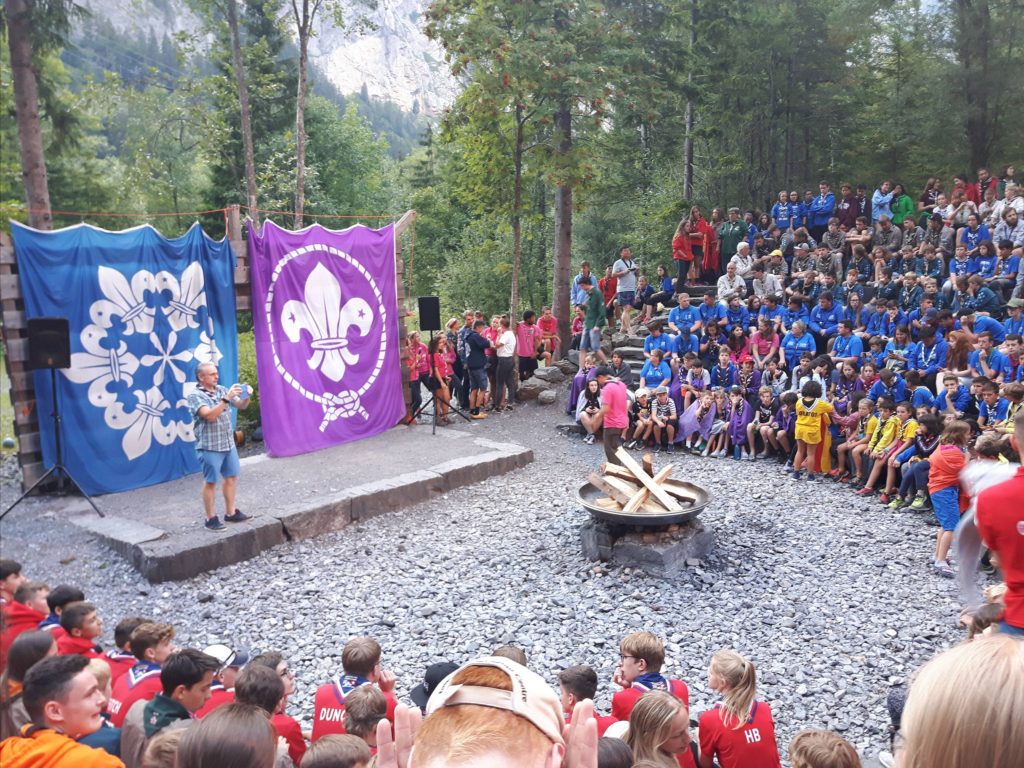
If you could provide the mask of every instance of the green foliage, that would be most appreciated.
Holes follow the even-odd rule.
[[[248,432],[260,425],[260,396],[257,375],[257,370],[254,335],[251,329],[244,332],[241,328],[238,337],[238,364],[239,382],[248,384],[252,392],[250,404],[245,410],[238,411],[237,423],[240,428]]]

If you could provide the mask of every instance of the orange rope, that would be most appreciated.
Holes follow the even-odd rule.
[[[215,213],[222,213],[227,214],[227,209],[223,208],[197,211],[189,211],[165,213],[135,213],[113,212],[86,212],[55,210],[44,210],[26,209],[18,207],[6,207],[0,209],[5,213],[14,211],[27,213],[31,215],[48,213],[52,215],[84,217],[136,217],[140,218],[157,217],[203,215]]]
[[[401,218],[402,214],[377,214],[355,215],[346,215],[324,214],[304,212],[302,218],[317,219],[322,218],[345,219],[367,219],[374,218],[378,219],[395,218]],[[250,209],[245,207],[250,213],[254,212],[294,217],[295,211],[279,211],[255,208]]]

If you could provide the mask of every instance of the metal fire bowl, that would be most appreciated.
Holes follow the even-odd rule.
[[[690,492],[696,496],[696,501],[681,512],[668,512],[661,514],[635,513],[623,513],[605,509],[595,504],[596,499],[606,497],[606,494],[588,482],[581,485],[577,493],[578,502],[591,513],[595,519],[615,524],[633,526],[662,527],[674,524],[680,524],[695,519],[712,500],[711,494],[702,487],[688,482],[669,479],[663,483]]]

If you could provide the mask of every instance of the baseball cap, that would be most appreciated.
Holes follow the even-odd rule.
[[[654,391],[655,394],[667,394],[669,390],[666,386],[661,385],[655,388]]]
[[[733,385],[729,390],[729,393],[733,395],[743,395],[743,390],[741,387]]]
[[[737,207],[731,207],[728,209],[728,213],[740,213],[740,209]]]
[[[458,671],[474,667],[496,668],[508,675],[512,686],[510,691],[491,687],[451,683],[455,673],[446,677],[433,692],[427,704],[427,715],[449,706],[471,705],[487,707],[508,711],[527,720],[536,727],[555,744],[564,745],[562,730],[564,723],[561,705],[557,695],[540,676],[523,666],[507,658],[487,656],[465,664]]]
[[[933,221],[943,221],[943,216],[939,213],[936,212],[931,214],[930,220]]]
[[[422,710],[426,709],[430,696],[444,679],[458,670],[458,665],[451,662],[439,662],[427,667],[424,674],[423,682],[412,689],[409,694],[414,703]]]
[[[1007,306],[1011,308],[1017,308],[1024,307],[1024,299],[1020,298],[1012,298],[1007,302]]]
[[[742,364],[743,363],[754,362],[753,357],[748,354],[743,354],[738,361]]]
[[[782,257],[784,255],[782,251],[779,249],[775,249],[768,255],[771,257],[778,256]]]
[[[214,644],[204,649],[204,653],[216,659],[219,663],[221,669],[232,667],[240,668],[246,665],[250,658],[250,649],[242,648],[233,649],[225,644]]]
[[[805,251],[810,249],[809,245],[806,243],[800,243],[794,246],[796,250],[801,250]]]
[[[644,387],[641,387],[636,391],[635,396],[638,397],[643,396],[650,397],[651,391]]]

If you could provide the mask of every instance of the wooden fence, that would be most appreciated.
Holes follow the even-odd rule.
[[[14,409],[14,429],[18,442],[18,459],[24,488],[31,486],[45,471],[42,461],[39,427],[39,409],[35,396],[32,371],[26,368],[28,349],[26,321],[15,250],[8,234],[0,232],[0,308],[2,312],[2,339],[6,352],[4,359],[10,382],[10,399]],[[250,311],[252,304],[250,272],[246,241],[243,237],[240,206],[229,206],[227,213],[227,235],[237,258],[235,274],[236,307],[238,312]],[[405,291],[401,236],[415,222],[415,211],[407,211],[396,223],[396,276],[401,342],[405,334]],[[403,354],[403,382],[407,381]],[[407,386],[404,390],[407,401],[409,396]],[[43,403],[44,412],[50,404]],[[49,418],[46,411],[42,417]]]

